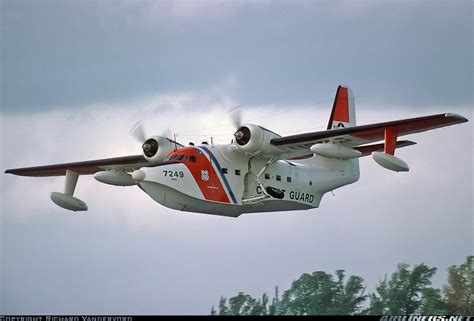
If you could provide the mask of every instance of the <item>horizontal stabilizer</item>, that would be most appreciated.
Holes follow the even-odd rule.
[[[354,148],[355,149],[362,153],[361,157],[371,155],[373,152],[382,151],[384,150],[384,143],[380,143],[382,144],[376,144],[359,146]],[[409,146],[414,145],[417,143],[412,141],[406,140],[402,140],[404,141],[398,141],[395,148],[400,148]]]

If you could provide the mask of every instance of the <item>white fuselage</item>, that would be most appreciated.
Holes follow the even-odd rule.
[[[168,161],[155,167],[146,167],[141,169],[146,177],[137,185],[157,202],[169,208],[185,211],[230,216],[235,217],[243,213],[300,210],[318,207],[324,194],[337,188],[355,182],[359,179],[359,167],[358,160],[340,160],[314,155],[308,158],[299,160],[272,160],[259,156],[248,155],[233,144],[227,145],[210,145],[192,146],[180,149],[170,154]],[[275,193],[268,192],[268,188],[272,189]]]

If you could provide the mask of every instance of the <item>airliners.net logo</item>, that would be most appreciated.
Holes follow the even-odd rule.
[[[381,317],[380,321],[474,321],[474,316],[425,316],[415,315],[412,315],[408,316],[385,316]]]

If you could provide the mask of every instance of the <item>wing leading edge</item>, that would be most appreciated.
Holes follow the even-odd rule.
[[[150,166],[150,163],[141,155],[131,155],[133,156],[128,156],[112,158],[93,160],[78,162],[66,163],[50,165],[11,169],[7,169],[5,173],[23,176],[39,177],[54,176],[62,176],[66,175],[66,170],[74,171],[80,175],[90,175],[103,170],[112,169],[116,169],[131,170],[146,166]]]

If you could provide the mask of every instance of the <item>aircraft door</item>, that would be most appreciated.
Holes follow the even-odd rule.
[[[244,199],[253,197],[258,196],[262,194],[261,188],[260,187],[256,181],[256,177],[252,172],[248,172],[245,176],[244,183],[244,192],[243,197]]]

